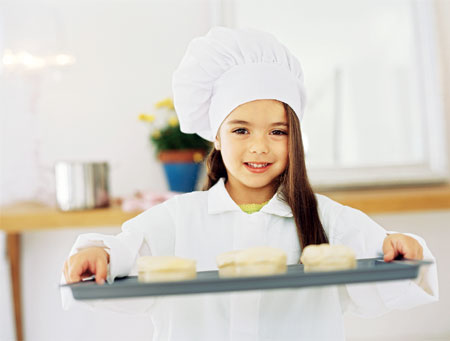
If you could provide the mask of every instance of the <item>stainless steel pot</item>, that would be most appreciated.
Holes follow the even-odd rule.
[[[105,162],[74,162],[60,161],[55,164],[56,194],[57,203],[59,208],[64,211],[80,210],[96,208],[109,206],[109,165]]]

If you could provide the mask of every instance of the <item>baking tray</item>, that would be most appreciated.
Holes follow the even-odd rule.
[[[302,264],[289,265],[285,274],[269,276],[231,278],[219,278],[218,271],[209,271],[197,272],[197,279],[173,282],[139,283],[136,276],[131,276],[118,278],[111,284],[97,285],[93,279],[76,283],[60,285],[71,288],[74,298],[80,300],[117,298],[178,295],[208,293],[255,290],[263,290],[289,288],[300,288],[344,284],[411,279],[417,278],[420,266],[433,263],[430,261],[398,260],[387,263],[383,261],[383,257],[378,258],[358,259],[356,269],[324,272],[305,272]]]

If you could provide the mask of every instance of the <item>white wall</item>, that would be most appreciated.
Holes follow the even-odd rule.
[[[130,0],[64,1],[50,0],[28,1],[0,0],[0,56],[4,49],[24,50],[39,56],[58,53],[68,53],[76,58],[76,64],[65,68],[51,68],[36,72],[9,72],[4,68],[0,69],[0,205],[19,200],[32,199],[54,204],[53,164],[59,160],[106,160],[111,164],[110,190],[112,197],[129,195],[138,190],[164,190],[168,187],[160,164],[154,159],[153,150],[148,142],[149,128],[136,119],[140,112],[152,112],[154,103],[171,95],[171,76],[192,38],[206,33],[210,26],[210,13],[209,0],[178,1],[174,0]],[[23,251],[23,266],[24,328],[27,339],[43,340],[60,339],[57,335],[65,335],[64,339],[78,339],[87,333],[81,326],[91,329],[92,339],[102,339],[102,327],[109,327],[111,336],[128,335],[127,328],[134,330],[136,336],[151,333],[151,325],[138,318],[130,318],[126,329],[116,323],[123,318],[112,313],[99,314],[80,311],[62,312],[56,288],[60,267],[74,238],[80,231],[24,234]],[[8,271],[4,248],[4,233],[1,237],[0,282],[0,340],[14,340],[13,331]]]
[[[0,11],[3,15],[4,47],[18,51],[24,49],[37,55],[68,53],[77,58],[74,65],[59,69],[51,68],[35,72],[15,73],[4,71],[0,78],[0,108],[1,116],[0,163],[2,167],[0,179],[0,204],[16,200],[36,199],[51,203],[54,199],[53,164],[59,160],[107,160],[111,166],[111,195],[116,196],[129,194],[139,189],[163,190],[168,187],[160,164],[155,160],[153,150],[148,141],[149,127],[136,119],[140,112],[152,112],[154,103],[171,95],[171,78],[185,51],[188,43],[193,37],[205,34],[210,26],[210,11],[208,0],[182,1],[171,0],[133,1],[98,1],[92,2],[56,1],[19,2],[8,0],[0,3]]]
[[[0,300],[0,340],[12,340],[14,335],[13,326],[14,319],[11,296],[11,292],[10,277],[9,268],[7,265],[6,240],[6,235],[0,231]]]
[[[444,102],[444,107],[446,115],[447,149],[447,159],[450,163],[450,86],[450,12],[450,1],[446,0],[436,0],[436,9],[438,20],[438,28],[440,35],[440,41],[439,48],[441,60],[441,70],[440,77],[442,84],[442,95]]]
[[[68,53],[77,58],[74,65],[60,69],[51,68],[36,72],[9,73],[5,67],[0,72],[0,198],[0,204],[23,199],[37,199],[54,203],[54,191],[53,164],[59,160],[105,160],[111,163],[111,195],[128,195],[138,189],[164,190],[167,185],[161,166],[154,158],[153,151],[147,140],[148,127],[137,120],[137,114],[143,111],[152,112],[154,102],[171,94],[171,74],[180,61],[188,43],[193,37],[205,34],[212,20],[210,0],[179,1],[175,0],[90,1],[56,0],[23,1],[4,0],[0,2],[0,49],[7,48],[17,51],[24,49],[37,55]],[[449,79],[448,54],[449,34],[448,21],[449,13],[448,2],[439,1],[440,44],[443,69]],[[315,134],[308,139],[316,146],[322,143],[316,139],[324,134]],[[308,60],[317,60],[307,51],[299,51]],[[392,132],[396,130],[394,122],[390,122],[388,129]],[[401,159],[392,152],[389,158]],[[318,154],[325,155],[324,150],[320,149]],[[311,116],[305,121],[318,119]],[[319,129],[329,129],[320,124]]]

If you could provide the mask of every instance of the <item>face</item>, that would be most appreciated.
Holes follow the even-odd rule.
[[[222,124],[215,142],[215,148],[220,150],[227,171],[228,179],[227,183],[235,189],[244,189],[259,190],[273,194],[274,180],[285,170],[288,160],[288,124],[284,106],[281,102],[274,100],[257,100],[240,105],[229,114]]]

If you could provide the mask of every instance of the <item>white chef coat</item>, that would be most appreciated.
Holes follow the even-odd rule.
[[[145,298],[74,301],[71,292],[64,288],[62,292],[63,305],[66,310],[71,304],[84,304],[93,307],[106,307],[117,311],[140,312],[149,312],[154,326],[154,340],[230,341],[329,340],[344,340],[343,312],[349,311],[364,317],[378,316],[394,309],[405,309],[439,300],[436,264],[423,268],[418,279],[397,281],[297,289],[289,289]],[[217,270],[215,259],[219,253],[256,246],[269,246],[281,248],[286,252],[288,264],[297,264],[301,252],[296,232],[296,228],[290,207],[281,200],[277,194],[258,212],[251,214],[244,213],[228,194],[222,177],[209,191],[200,191],[179,195],[149,209],[123,224],[121,233],[115,236],[92,233],[80,235],[72,248],[70,255],[86,247],[104,246],[111,255],[107,281],[112,282],[116,276],[136,275],[136,258],[145,255],[174,255],[197,260],[197,271]],[[362,212],[340,204],[322,195],[316,194],[319,216],[331,244],[343,244],[352,248],[358,258],[370,258],[382,255],[382,245],[387,232]],[[408,234],[418,240],[424,250],[424,259],[435,260],[422,237]]]

